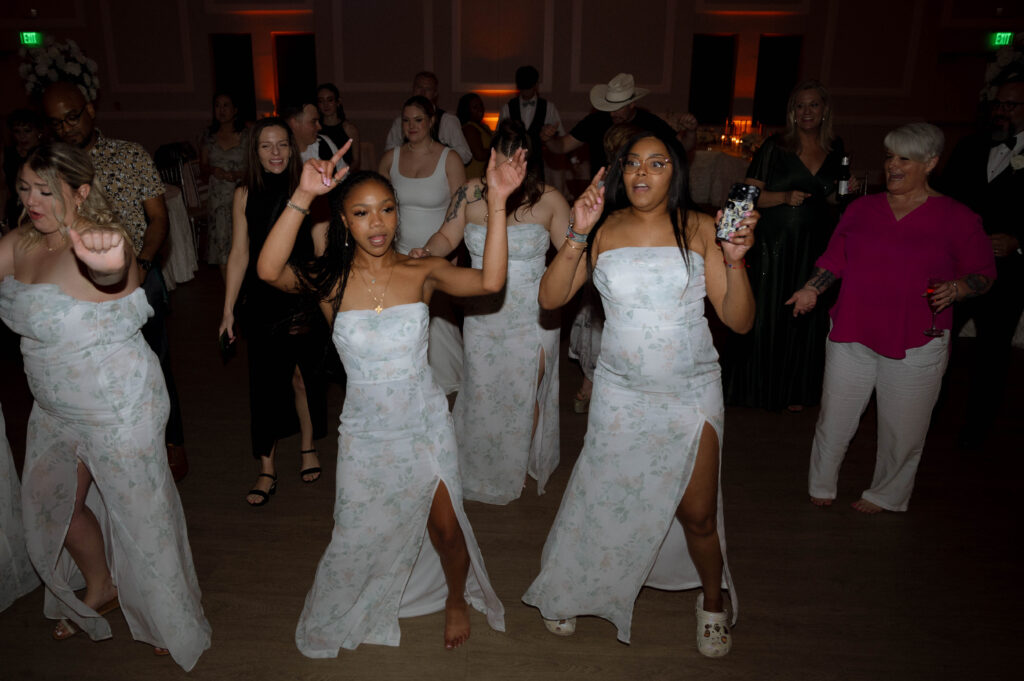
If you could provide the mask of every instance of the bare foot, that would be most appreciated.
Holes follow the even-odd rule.
[[[811,496],[810,499],[811,503],[817,506],[822,507],[827,507],[832,505],[833,501],[832,499],[824,498],[820,498]]]
[[[460,646],[468,640],[470,633],[470,625],[468,605],[464,599],[460,599],[456,602],[449,598],[446,602],[445,615],[445,648],[454,649]]]
[[[166,656],[170,654],[170,652],[168,649],[154,646],[153,651],[155,656]]]
[[[851,507],[862,513],[869,514],[877,514],[884,510],[880,507],[862,498],[857,501],[852,503]]]

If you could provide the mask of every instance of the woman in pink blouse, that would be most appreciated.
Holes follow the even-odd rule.
[[[986,293],[996,275],[993,256],[979,217],[962,204],[933,190],[927,182],[943,148],[943,133],[931,124],[914,122],[889,132],[884,141],[886,192],[861,198],[849,206],[807,283],[788,300],[797,316],[814,308],[819,295],[839,279],[843,280],[837,301],[830,313],[833,327],[826,342],[826,360],[822,404],[811,452],[809,487],[811,502],[826,507],[836,498],[838,470],[872,393],[877,390],[878,436],[876,463],[872,484],[852,506],[863,513],[907,510],[930,419],[947,363],[953,302]],[[924,332],[934,327],[943,332],[935,337]]]

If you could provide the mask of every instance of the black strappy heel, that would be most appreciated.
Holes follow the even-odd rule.
[[[265,505],[269,500],[270,496],[276,493],[277,475],[275,474],[260,473],[257,478],[264,477],[272,478],[273,482],[268,492],[255,488],[249,490],[248,495],[256,495],[261,497],[260,501],[255,503],[249,502],[249,506],[257,507]]]

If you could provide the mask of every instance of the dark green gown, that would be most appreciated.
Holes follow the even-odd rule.
[[[727,351],[723,355],[723,382],[726,404],[777,409],[792,405],[816,405],[820,400],[824,363],[824,344],[828,331],[828,311],[835,299],[835,290],[820,297],[814,311],[794,319],[791,306],[784,302],[808,280],[815,261],[825,249],[838,220],[838,208],[826,200],[835,192],[844,150],[841,140],[837,138],[817,174],[813,175],[794,152],[786,151],[781,144],[781,134],[767,139],[755,155],[746,176],[765,182],[765,191],[802,191],[812,194],[799,206],[781,205],[760,209],[761,217],[755,231],[756,242],[747,255],[750,279],[756,303],[754,328],[745,336],[730,334]]]

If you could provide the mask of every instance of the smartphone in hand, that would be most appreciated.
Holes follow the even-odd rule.
[[[226,330],[219,336],[218,344],[222,360],[222,362],[227,363],[229,359],[235,355],[236,349],[234,342],[234,340],[230,339]]]
[[[731,236],[739,227],[739,222],[745,217],[745,213],[754,210],[761,191],[758,187],[741,183],[734,183],[731,188],[723,210],[723,214],[718,226],[716,236],[719,240],[729,241]]]

